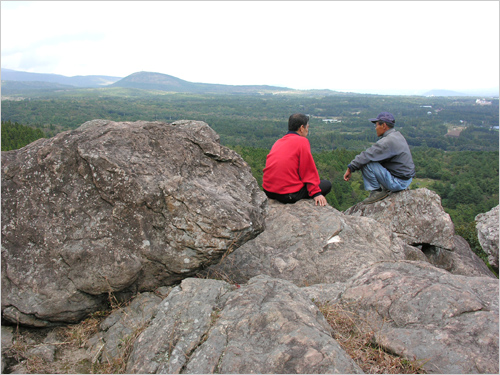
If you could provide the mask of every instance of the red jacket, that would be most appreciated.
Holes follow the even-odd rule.
[[[266,191],[281,194],[286,194],[298,192],[306,183],[310,197],[312,197],[322,192],[319,186],[320,181],[319,176],[314,160],[312,156],[308,139],[294,132],[290,132],[277,141],[276,141],[266,159],[266,166],[263,171],[263,187]]]

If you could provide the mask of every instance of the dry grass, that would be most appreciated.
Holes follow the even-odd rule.
[[[112,313],[127,303],[119,303],[113,295],[109,292],[109,309],[92,314],[80,323],[57,328],[35,329],[17,327],[15,332],[12,346],[4,353],[5,357],[15,364],[9,371],[31,374],[88,373],[120,373],[112,370],[124,370],[124,364],[115,364],[111,366],[94,366],[86,352],[85,346],[91,337],[98,333],[100,323]],[[53,361],[33,354],[32,350],[45,345],[56,346],[56,355]],[[55,340],[47,344],[43,342],[49,331]],[[131,348],[131,344],[126,342],[127,349],[125,351],[129,355]]]
[[[361,368],[365,373],[376,374],[422,374],[426,373],[422,368],[422,364],[414,360],[412,361],[387,352],[377,345],[374,340],[375,331],[355,313],[351,309],[337,304],[333,305],[327,304],[317,304],[320,310],[334,330],[334,337],[341,346]]]
[[[140,327],[136,328],[133,333],[124,338],[122,344],[120,348],[121,356],[117,358],[104,358],[104,360],[97,360],[100,358],[94,358],[92,362],[92,373],[97,374],[126,374],[126,366],[134,344],[139,335],[147,328],[147,324],[145,324]]]
[[[104,313],[102,312],[97,312],[78,324],[72,325],[67,327],[63,330],[63,334],[66,336],[68,343],[76,347],[83,348],[89,339],[98,332],[99,326],[102,321],[109,315],[109,312]]]
[[[99,324],[106,317],[99,313],[91,316],[80,323],[71,326],[40,330],[23,328],[23,329],[18,328],[14,334],[13,345],[5,352],[5,356],[15,363],[14,367],[9,370],[20,373],[35,374],[76,373],[90,372],[90,361],[87,360],[85,352],[84,345],[91,336],[97,333]],[[55,347],[57,348],[55,355],[52,361],[39,355],[34,354],[33,350],[44,347]],[[44,343],[43,341],[47,335],[47,331],[51,333],[53,338],[49,343]]]

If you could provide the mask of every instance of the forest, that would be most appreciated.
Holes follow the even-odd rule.
[[[310,129],[309,138],[314,158],[321,178],[329,179],[333,185],[333,193],[327,197],[329,204],[340,210],[344,210],[362,200],[368,194],[364,191],[360,172],[355,174],[348,184],[342,178],[348,163],[359,153],[377,140],[373,125],[368,120],[384,110],[393,113],[396,119],[396,127],[406,138],[412,150],[417,174],[410,188],[427,187],[441,196],[444,209],[451,217],[458,233],[467,240],[475,252],[485,259],[476,237],[474,219],[477,214],[485,212],[498,205],[499,181],[499,111],[498,98],[489,100],[491,105],[478,105],[474,97],[454,97],[388,96],[336,93],[332,95],[302,94],[227,95],[175,93],[119,88],[102,88],[35,92],[25,96],[2,97],[2,151],[17,149],[41,137],[51,137],[62,131],[75,129],[86,121],[97,119],[107,119],[115,121],[132,121],[141,120],[171,122],[182,119],[206,121],[220,136],[221,143],[237,151],[249,164],[258,183],[262,187],[262,172],[267,154],[273,143],[287,132],[287,118],[293,113],[301,112],[310,116]]]

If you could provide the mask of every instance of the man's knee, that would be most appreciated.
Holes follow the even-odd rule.
[[[363,170],[367,170],[371,172],[372,173],[374,173],[381,168],[386,169],[378,162],[370,162],[366,164],[361,168],[362,172]]]
[[[323,196],[325,196],[331,191],[332,187],[332,183],[328,180],[320,180],[320,182],[319,186],[321,190]]]

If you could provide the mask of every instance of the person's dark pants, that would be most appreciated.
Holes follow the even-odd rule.
[[[309,195],[306,183],[298,192],[286,194],[280,194],[269,192],[264,189],[265,194],[268,198],[277,200],[282,203],[294,203],[302,199],[313,199]],[[331,191],[332,185],[330,181],[326,180],[320,180],[319,186],[321,190],[321,195],[325,196]]]

